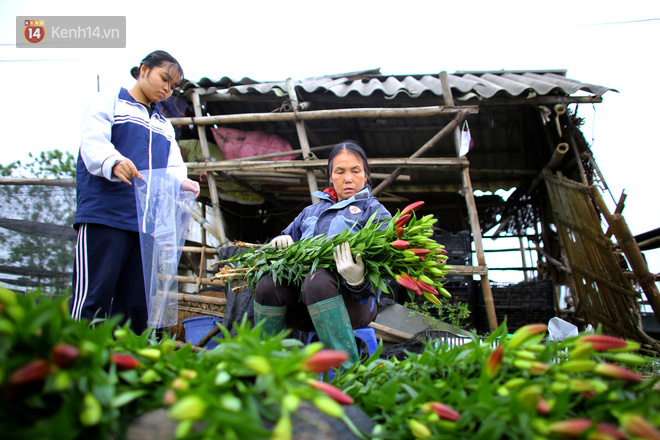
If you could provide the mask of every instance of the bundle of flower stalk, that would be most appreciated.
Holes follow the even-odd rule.
[[[361,229],[350,234],[348,230],[330,237],[322,235],[298,241],[283,250],[269,244],[258,247],[251,247],[245,252],[218,263],[226,265],[212,278],[219,279],[241,279],[247,287],[253,286],[265,275],[270,274],[275,281],[301,286],[305,276],[317,269],[335,267],[333,253],[337,246],[345,242],[349,243],[354,257],[361,253],[365,266],[365,275],[374,287],[385,293],[391,293],[386,280],[395,281],[409,292],[411,299],[416,295],[423,296],[434,305],[443,305],[438,296],[451,297],[450,293],[444,288],[445,276],[452,267],[446,264],[447,258],[445,247],[434,240],[432,227],[438,221],[431,214],[418,218],[416,212],[425,202],[419,201],[409,205],[388,220],[381,222],[375,221],[375,213]]]

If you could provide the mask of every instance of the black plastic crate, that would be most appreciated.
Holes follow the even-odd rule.
[[[525,282],[514,284],[502,284],[492,283],[491,287],[497,320],[500,325],[506,317],[508,331],[512,332],[525,325],[536,323],[547,323],[549,319],[555,316],[553,286],[550,280],[537,282]],[[480,283],[478,283],[477,306],[474,315],[474,322],[478,332],[482,334],[489,333],[488,319]]]
[[[440,244],[444,245],[448,257],[447,264],[453,266],[462,266],[471,265],[472,255],[471,245],[472,241],[470,231],[460,231],[458,232],[439,232],[434,235],[433,239]],[[471,276],[459,275],[448,275],[446,278],[448,282],[466,282],[471,280]]]

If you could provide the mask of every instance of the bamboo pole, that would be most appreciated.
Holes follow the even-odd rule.
[[[483,275],[488,273],[489,268],[485,266],[461,266],[455,265],[457,266],[452,266],[451,270],[447,271],[448,274],[453,275]]]
[[[203,213],[198,212],[199,207],[198,209],[197,205],[191,214],[193,219],[199,223],[202,228],[218,239],[220,239],[220,235],[218,233],[216,229],[203,215]]]
[[[40,178],[18,178],[4,177],[0,179],[0,185],[15,185],[19,186],[26,185],[58,186],[71,187],[75,187],[76,183],[75,179],[62,179]]]
[[[209,187],[214,214],[216,237],[220,242],[220,246],[225,247],[228,241],[225,234],[222,213],[220,209],[219,199],[215,176],[212,172],[207,175],[208,179]],[[200,141],[200,144],[205,161],[210,161],[210,157],[207,138],[205,130],[203,126],[198,126],[198,133]],[[197,90],[193,90],[192,97],[194,111],[196,116],[201,116],[202,114],[200,97]]]
[[[618,231],[620,235],[616,235],[617,241],[623,250],[638,280],[638,282],[653,309],[656,319],[660,324],[660,294],[655,283],[655,276],[648,270],[648,266],[644,257],[630,230],[624,217],[620,214],[613,214],[613,221],[616,226],[615,233]]]
[[[309,142],[307,136],[304,122],[298,118],[299,113],[298,110],[298,99],[292,79],[288,78],[286,82],[289,96],[295,116],[296,116],[295,125],[301,147],[303,154],[304,161],[310,160],[313,156],[310,150]],[[320,199],[312,194],[318,190],[318,185],[313,170],[307,170],[307,179],[312,202],[313,203],[317,203]]]
[[[203,116],[172,118],[168,119],[174,125],[205,125],[253,122],[287,122],[314,120],[362,118],[396,118],[419,117],[430,117],[440,115],[449,115],[456,114],[460,111],[467,113],[478,113],[478,106],[463,106],[459,109],[439,106],[429,106],[425,107],[397,108],[366,108],[308,111],[300,112],[296,114],[291,112],[283,113],[258,113],[225,115]]]
[[[182,301],[198,303],[213,305],[218,305],[222,306],[226,305],[226,299],[222,298],[207,296],[196,294],[190,294],[178,293],[178,301]]]
[[[184,246],[180,249],[184,252],[195,253],[216,254],[218,252],[218,248],[209,247],[203,246]]]
[[[560,143],[554,150],[550,160],[542,170],[538,174],[527,190],[526,195],[530,195],[534,192],[537,187],[543,180],[544,170],[554,170],[561,162],[565,155],[569,149],[569,145],[566,143]]]
[[[206,285],[221,287],[225,286],[227,284],[223,281],[219,281],[208,279],[201,279],[198,277],[186,276],[182,276],[178,275],[174,276],[162,274],[159,274],[158,277],[160,279],[172,279],[178,282],[183,283],[189,283],[193,284],[200,283]]]
[[[477,210],[468,168],[464,168],[461,174],[468,211],[469,219],[475,245],[475,252],[477,256],[477,261],[479,266],[487,267],[486,262]],[[492,291],[487,271],[486,273],[480,275],[485,307],[486,308],[490,332],[497,330],[498,325]]]
[[[622,214],[623,210],[625,206],[625,201],[627,197],[626,192],[622,192],[619,200],[616,205],[614,212],[611,214]],[[606,233],[605,232],[606,237],[610,238],[612,236],[613,232],[609,227]]]
[[[660,296],[655,281],[655,276],[648,270],[648,266],[641,251],[632,234],[624,218],[621,214],[611,214],[598,190],[595,186],[591,186],[590,190],[593,199],[609,225],[609,229],[613,231],[619,245],[624,252],[633,271],[653,310],[657,321],[660,323]]]
[[[264,161],[220,162],[196,163],[198,162],[186,163],[187,168],[194,172],[222,170],[224,171],[231,170],[267,170],[309,168],[326,168],[328,163],[327,159],[312,159],[303,161],[299,160],[287,161]],[[416,157],[414,158],[375,158],[369,160],[370,166],[387,167],[420,168],[436,168],[450,170],[457,170],[462,168],[468,166],[469,162],[465,157],[438,157],[424,158]]]

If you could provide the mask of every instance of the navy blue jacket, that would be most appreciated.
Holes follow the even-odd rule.
[[[335,203],[327,192],[316,191],[313,195],[320,199],[320,201],[303,209],[303,210],[286,229],[282,230],[282,235],[290,235],[294,241],[312,237],[323,234],[329,236],[337,235],[347,229],[353,232],[361,229],[374,212],[380,213],[376,216],[376,221],[383,221],[391,218],[391,214],[375,197],[371,196],[369,185],[353,196]]]

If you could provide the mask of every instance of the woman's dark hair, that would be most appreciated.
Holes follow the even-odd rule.
[[[171,55],[167,51],[157,50],[147,55],[141,62],[140,65],[132,68],[131,71],[131,75],[136,79],[138,79],[141,66],[144,65],[149,69],[163,66],[169,63],[178,71],[180,80],[179,81],[180,85],[184,78],[184,73],[182,68],[178,61]]]
[[[367,183],[371,185],[371,178],[370,180],[371,171],[365,151],[358,145],[352,141],[345,141],[336,145],[331,152],[328,159],[328,167],[327,171],[329,180],[331,180],[333,163],[333,160],[336,155],[341,152],[348,152],[353,154],[359,158],[362,162]]]

